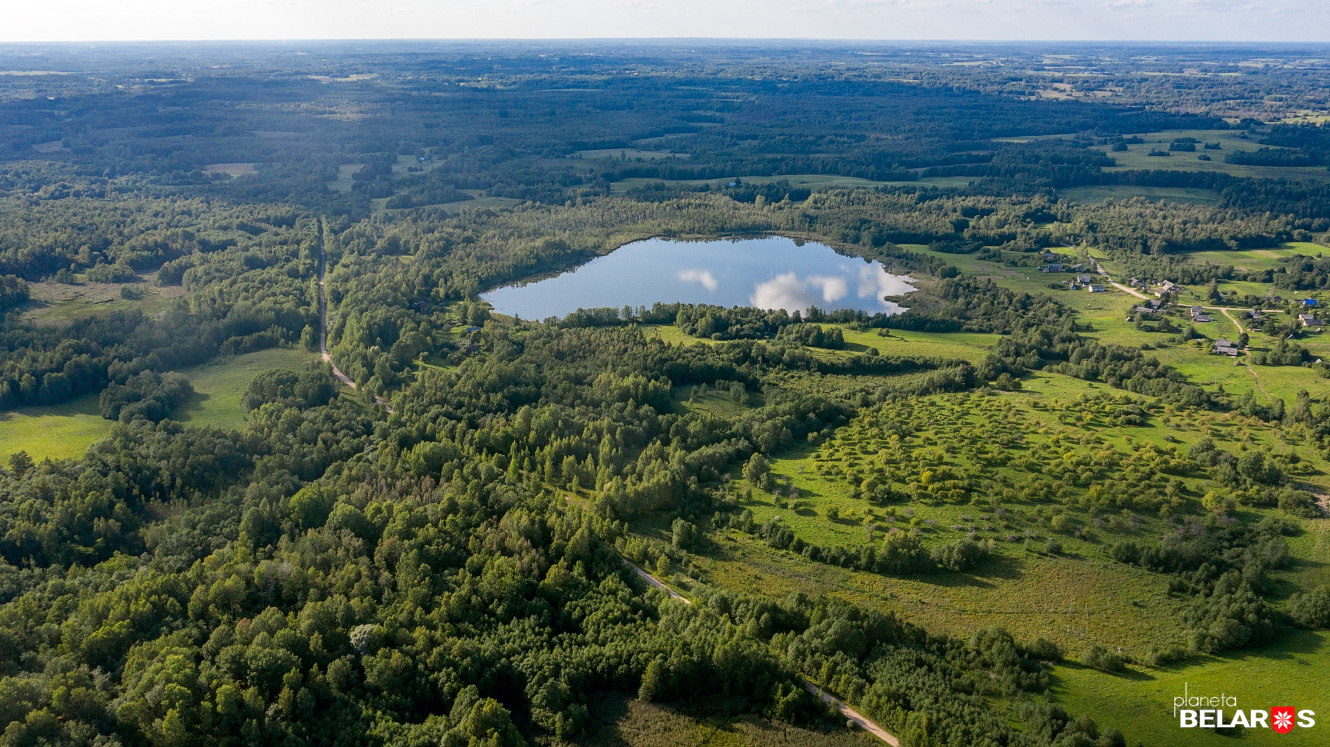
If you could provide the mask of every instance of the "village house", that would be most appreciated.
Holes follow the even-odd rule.
[[[1298,319],[1303,327],[1318,327],[1323,325],[1322,321],[1310,314],[1303,313],[1298,315]]]
[[[1193,322],[1200,323],[1208,323],[1212,321],[1210,317],[1205,313],[1203,308],[1199,306],[1192,306],[1190,309],[1191,318]]]
[[[1051,263],[1040,267],[1039,270],[1046,273],[1055,272],[1064,272],[1064,265],[1060,263]]]
[[[1182,288],[1168,280],[1166,280],[1156,285],[1155,295],[1161,297],[1167,293],[1181,292]]]
[[[1214,354],[1236,357],[1240,352],[1233,342],[1227,339],[1217,339],[1214,344]]]
[[[1107,292],[1107,287],[1103,285],[1091,284],[1086,286],[1086,289],[1091,293],[1100,293]]]

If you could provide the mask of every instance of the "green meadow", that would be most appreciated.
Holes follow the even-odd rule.
[[[1275,643],[1262,648],[1204,657],[1186,663],[1153,669],[1131,668],[1122,674],[1110,674],[1068,663],[1056,668],[1050,684],[1050,696],[1074,713],[1093,713],[1101,728],[1115,727],[1124,732],[1129,744],[1162,745],[1325,745],[1330,724],[1330,692],[1326,688],[1326,677],[1330,670],[1330,633],[1301,631],[1289,633]],[[1246,710],[1288,706],[1316,711],[1317,726],[1311,729],[1294,728],[1288,735],[1280,735],[1269,729],[1240,729],[1227,733],[1196,729],[1182,729],[1173,714],[1174,699],[1185,692],[1194,696],[1235,696],[1239,708]]]
[[[888,531],[906,531],[930,548],[965,538],[991,543],[993,556],[973,572],[898,578],[834,566],[775,549],[745,532],[731,529],[719,534],[716,551],[692,558],[689,569],[674,567],[668,581],[685,593],[708,586],[737,590],[760,588],[774,594],[827,593],[903,615],[933,631],[965,635],[984,625],[1000,625],[1022,638],[1048,637],[1075,658],[1093,642],[1118,647],[1135,656],[1178,641],[1182,600],[1166,592],[1167,577],[1110,560],[1104,549],[1119,538],[1150,539],[1165,530],[1165,522],[1151,506],[1160,497],[1155,486],[1174,481],[1185,513],[1201,513],[1200,496],[1213,488],[1203,475],[1149,475],[1160,456],[1207,438],[1236,453],[1252,449],[1295,459],[1304,466],[1296,479],[1325,491],[1330,465],[1314,445],[1271,425],[1234,413],[1184,411],[1098,384],[1050,373],[1027,376],[1020,391],[935,395],[901,404],[868,408],[820,443],[797,446],[770,459],[774,485],[771,491],[749,486],[736,471],[730,490],[757,524],[777,520],[808,544],[851,549],[880,541]],[[1288,541],[1296,561],[1278,575],[1276,599],[1330,580],[1330,540],[1324,520],[1298,520],[1304,531]],[[980,357],[992,342],[987,335],[930,335],[885,342],[946,357]],[[719,391],[679,389],[675,395],[687,408],[734,418],[746,410]],[[1134,491],[1135,508],[1096,507],[1093,486],[1103,480],[1113,485],[1108,491]],[[1250,377],[1245,368],[1197,352],[1190,373],[1198,379],[1230,367],[1235,378]],[[914,495],[878,503],[859,495],[860,481],[884,473],[894,495]],[[846,330],[847,343],[883,345],[882,338]],[[668,541],[668,526],[636,525],[642,535]],[[1273,511],[1240,507],[1234,516],[1253,523]],[[789,381],[790,386],[837,387],[824,379],[816,382]],[[1295,382],[1270,381],[1267,386],[1285,389]],[[1242,388],[1228,380],[1211,382],[1233,390]],[[886,437],[888,425],[909,435]],[[1289,369],[1305,382],[1306,369]]]
[[[968,185],[973,179],[966,177],[926,177],[911,181],[877,181],[856,177],[816,174],[770,176],[740,176],[743,182],[759,185],[785,181],[791,186],[815,190],[842,187],[924,186],[959,187]],[[734,178],[669,180],[642,178],[627,178],[611,183],[612,192],[623,192],[657,183],[695,187],[708,186],[714,189],[719,189],[732,182]]]
[[[1127,151],[1111,151],[1108,145],[1093,146],[1115,160],[1115,165],[1104,170],[1109,171],[1135,170],[1210,171],[1242,177],[1300,179],[1319,179],[1330,178],[1325,168],[1306,167],[1253,166],[1225,163],[1225,154],[1235,151],[1253,151],[1263,147],[1255,137],[1244,137],[1245,132],[1238,130],[1169,130],[1137,135],[1145,142],[1137,144],[1129,144]],[[1174,151],[1167,156],[1150,156],[1151,151],[1167,151],[1170,144],[1177,138],[1193,138],[1203,143],[1220,143],[1220,150],[1205,150],[1198,144],[1196,152]],[[1201,160],[1201,155],[1209,155],[1210,161]]]
[[[188,378],[195,391],[195,395],[174,414],[173,419],[187,424],[237,429],[244,427],[245,415],[240,403],[241,397],[253,378],[264,371],[280,368],[297,370],[317,360],[317,355],[296,349],[276,348],[220,360],[179,371]],[[21,408],[0,415],[0,460],[18,451],[25,451],[36,460],[80,457],[92,443],[109,434],[113,422],[99,416],[99,394],[90,394],[57,406]]]
[[[1219,194],[1213,190],[1197,188],[1140,186],[1132,185],[1097,185],[1059,189],[1058,196],[1075,202],[1099,204],[1111,199],[1122,200],[1140,197],[1158,201],[1169,201],[1196,204],[1212,204],[1218,202]]]
[[[13,454],[22,450],[38,462],[46,458],[59,459],[80,457],[92,443],[108,434],[113,423],[101,417],[99,411],[99,394],[90,394],[56,406],[22,408],[0,413],[0,458],[6,461]]]
[[[317,354],[294,348],[273,348],[185,369],[180,372],[187,376],[195,391],[195,396],[176,413],[175,419],[188,424],[238,429],[243,427],[246,417],[240,403],[241,397],[251,381],[260,373],[274,369],[300,370],[318,360]]]

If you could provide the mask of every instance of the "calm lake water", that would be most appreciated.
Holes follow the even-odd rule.
[[[506,286],[481,295],[500,313],[536,320],[564,316],[580,308],[639,306],[676,302],[806,311],[812,305],[826,311],[848,309],[891,314],[902,312],[905,308],[884,298],[914,291],[910,277],[890,274],[878,262],[840,255],[824,244],[774,237],[757,239],[686,241],[652,239],[631,243],[559,276],[522,285]]]

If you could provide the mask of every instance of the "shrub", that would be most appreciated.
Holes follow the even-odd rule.
[[[86,273],[87,279],[92,282],[107,283],[123,283],[134,279],[136,275],[132,268],[123,264],[110,264],[100,263],[88,269]]]
[[[1092,644],[1082,657],[1082,664],[1106,672],[1119,672],[1124,670],[1129,658],[1122,654],[1110,651],[1100,644]]]
[[[1041,637],[1037,637],[1025,647],[1029,656],[1042,661],[1059,661],[1062,657],[1062,652],[1056,644]]]
[[[968,539],[963,539],[935,548],[931,554],[933,561],[942,568],[954,571],[962,571],[974,567],[987,558],[989,550],[986,546]]]
[[[1285,490],[1280,493],[1278,500],[1279,509],[1291,515],[1303,518],[1314,518],[1321,515],[1313,496],[1305,491],[1291,490]]]
[[[1286,611],[1295,624],[1308,629],[1330,628],[1330,586],[1321,586],[1309,592],[1293,594],[1289,599]]]

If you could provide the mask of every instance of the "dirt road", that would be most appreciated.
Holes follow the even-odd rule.
[[[327,347],[327,317],[326,284],[327,262],[325,244],[322,233],[324,229],[321,224],[320,239],[320,265],[318,285],[318,301],[320,321],[320,352],[322,360],[331,366],[334,377],[343,384],[353,390],[357,389],[356,383],[337,367],[333,361]],[[375,402],[385,407],[386,411],[390,413],[394,412],[392,405],[386,400],[376,394]]]
[[[826,702],[834,705],[842,716],[866,732],[893,747],[899,747],[899,739],[838,698],[824,690],[812,682],[804,679],[804,686],[808,691]],[[691,601],[675,591],[640,567],[626,559],[622,560],[650,585],[667,593],[669,597],[691,605]]]

